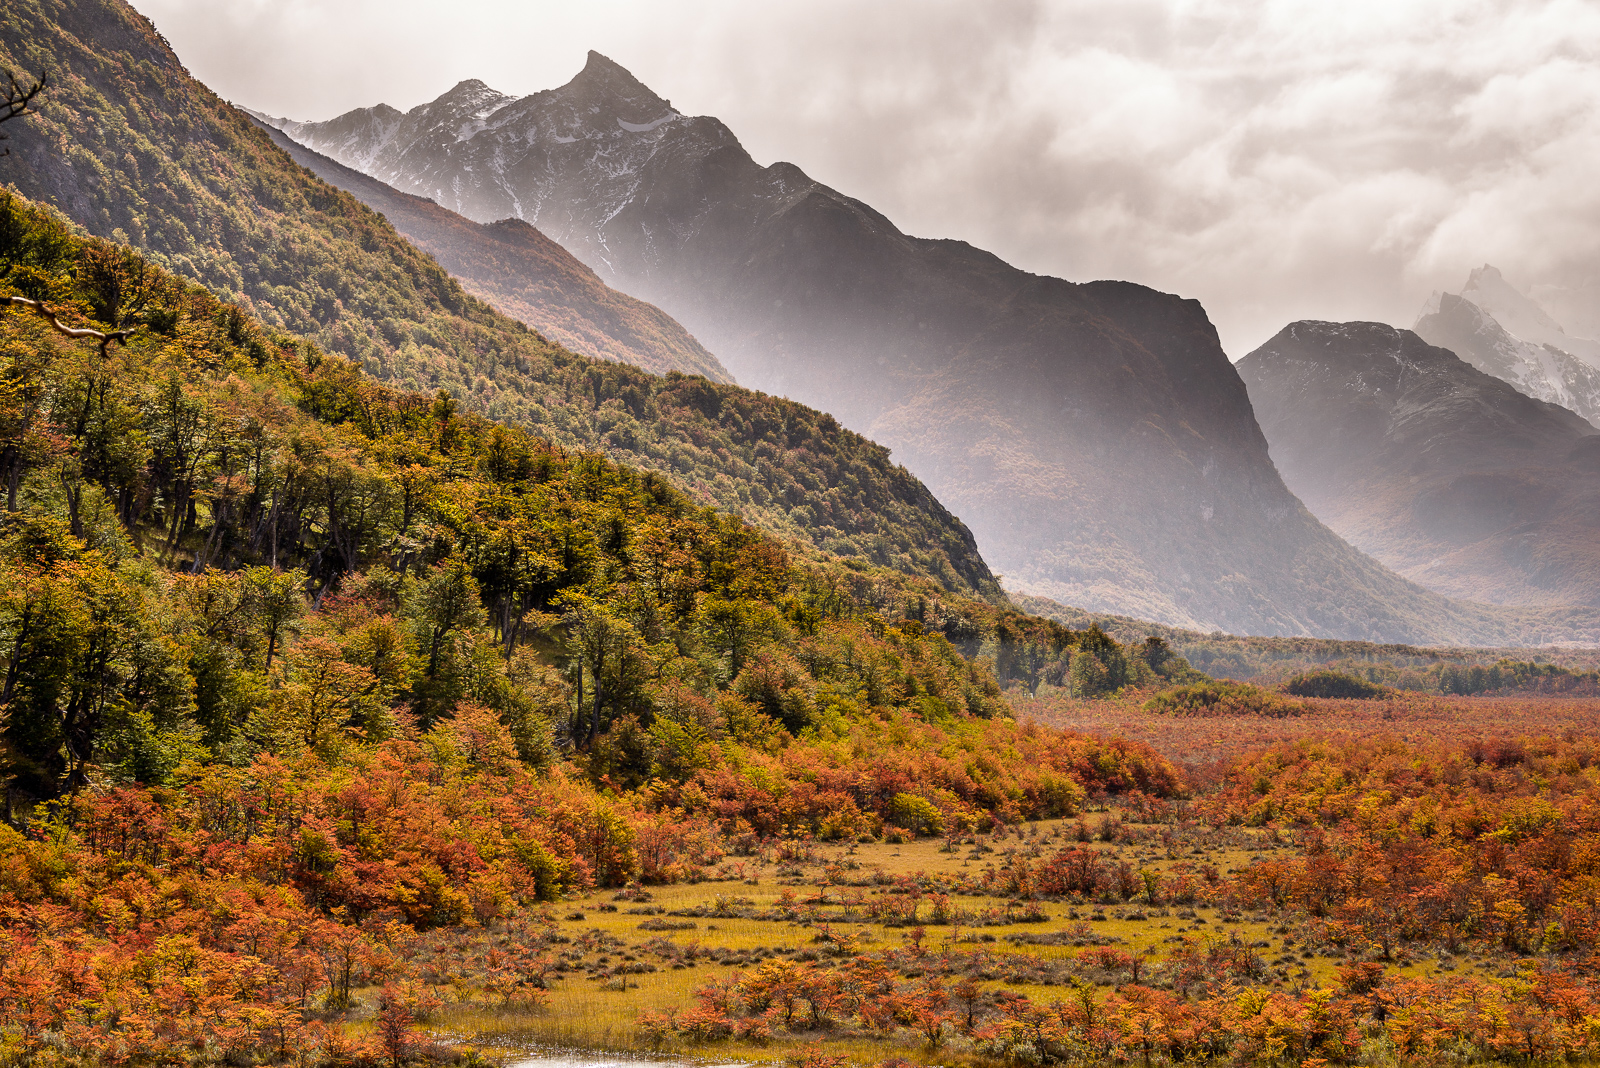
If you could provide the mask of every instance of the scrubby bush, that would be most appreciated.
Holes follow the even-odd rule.
[[[1306,710],[1304,705],[1287,699],[1281,695],[1250,684],[1235,683],[1227,680],[1212,680],[1174,688],[1154,696],[1144,706],[1146,711],[1175,716],[1248,716],[1281,718],[1303,714]]]
[[[1351,674],[1332,670],[1315,670],[1296,675],[1285,682],[1282,688],[1286,693],[1299,697],[1322,698],[1370,699],[1388,695],[1391,691],[1386,687],[1372,683]]]

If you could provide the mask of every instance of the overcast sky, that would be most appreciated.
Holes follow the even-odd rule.
[[[1600,333],[1592,301],[1600,289],[1600,4],[1592,0],[1054,0],[885,0],[849,3],[838,0],[453,0],[137,0],[194,74],[232,101],[293,118],[320,119],[380,101],[408,109],[473,76],[514,95],[555,87],[578,72],[590,47],[611,56],[685,113],[720,116],[759,162],[792,161],[816,178],[873,205],[913,235],[963,238],[1029,270],[1077,280],[1121,277],[1202,300],[1236,360],[1295,318],[1374,319],[1408,327],[1432,288],[1460,289],[1470,268],[1490,261],[1517,287],[1534,291],[1572,332]]]

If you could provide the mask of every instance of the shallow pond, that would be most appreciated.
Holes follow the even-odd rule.
[[[595,1053],[583,1051],[551,1050],[512,1060],[508,1068],[751,1068],[742,1062],[707,1063],[672,1057],[653,1058],[616,1054]]]

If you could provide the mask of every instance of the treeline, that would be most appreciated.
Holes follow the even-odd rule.
[[[1539,652],[1539,659],[1525,659],[1528,650],[1491,650],[1456,648],[1428,648],[1405,645],[1309,638],[1244,637],[1219,633],[1205,634],[1129,618],[1068,608],[1044,598],[1024,596],[1013,599],[1020,609],[1077,629],[1100,628],[1113,639],[1130,646],[1155,636],[1196,671],[1211,677],[1252,683],[1260,687],[1276,687],[1319,672],[1335,672],[1378,686],[1420,693],[1593,696],[1600,692],[1600,656],[1587,649],[1554,649]],[[1300,696],[1354,696],[1310,693]]]
[[[1345,660],[1295,675],[1282,682],[1287,691],[1301,696],[1362,697],[1377,696],[1381,689],[1464,696],[1487,694],[1507,695],[1594,696],[1600,692],[1600,671],[1576,669],[1553,663],[1502,658],[1492,663],[1443,660],[1427,665],[1413,666]],[[1319,679],[1325,684],[1319,689],[1316,684]]]
[[[53,203],[96,235],[137,247],[153,262],[230,300],[269,329],[312,340],[324,351],[350,358],[380,382],[431,394],[446,389],[464,409],[531,429],[563,448],[592,450],[669,476],[698,503],[732,511],[806,554],[844,556],[932,580],[949,591],[1005,600],[968,530],[880,446],[841,427],[831,416],[789,401],[691,376],[656,377],[637,368],[575,355],[468,295],[437,263],[406,242],[382,216],[295,164],[253,122],[192,80],[143,16],[112,0],[88,0],[73,7],[68,30],[55,12],[25,4],[10,13],[10,33],[0,45],[0,68],[60,71],[13,143],[2,177],[38,203]]]

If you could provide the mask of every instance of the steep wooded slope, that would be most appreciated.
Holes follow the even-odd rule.
[[[296,165],[254,122],[192,79],[148,22],[120,0],[27,0],[9,7],[0,67],[50,71],[51,85],[36,114],[14,132],[0,176],[34,199],[52,203],[97,235],[128,241],[162,264],[235,301],[273,327],[293,331],[354,359],[381,380],[416,389],[447,388],[465,404],[491,417],[526,424],[562,445],[596,448],[670,476],[699,500],[734,510],[794,545],[927,575],[951,589],[999,592],[967,529],[878,445],[839,427],[832,417],[794,403],[691,376],[656,377],[632,367],[576,356],[469,296],[436,262],[410,245],[379,214]]]
[[[1600,434],[1575,412],[1531,397],[1408,331],[1374,323],[1298,322],[1286,328],[1239,363],[1276,463],[1290,487],[1339,534],[1408,577],[1448,595],[1508,604],[1600,606]]]
[[[585,70],[564,87],[515,100],[472,81],[409,113],[369,108],[327,122],[285,125],[285,132],[347,164],[481,220],[522,217],[568,247],[611,283],[662,306],[704,341],[741,381],[816,404],[894,448],[897,457],[971,522],[985,553],[1014,586],[1087,607],[1239,632],[1495,642],[1526,621],[1445,600],[1407,583],[1342,542],[1306,512],[1274,471],[1243,387],[1199,304],[1122,282],[1073,283],[1027,274],[968,244],[908,237],[873,208],[813,181],[792,164],[757,165],[717,119],[685,117],[613,62],[592,52]]]

